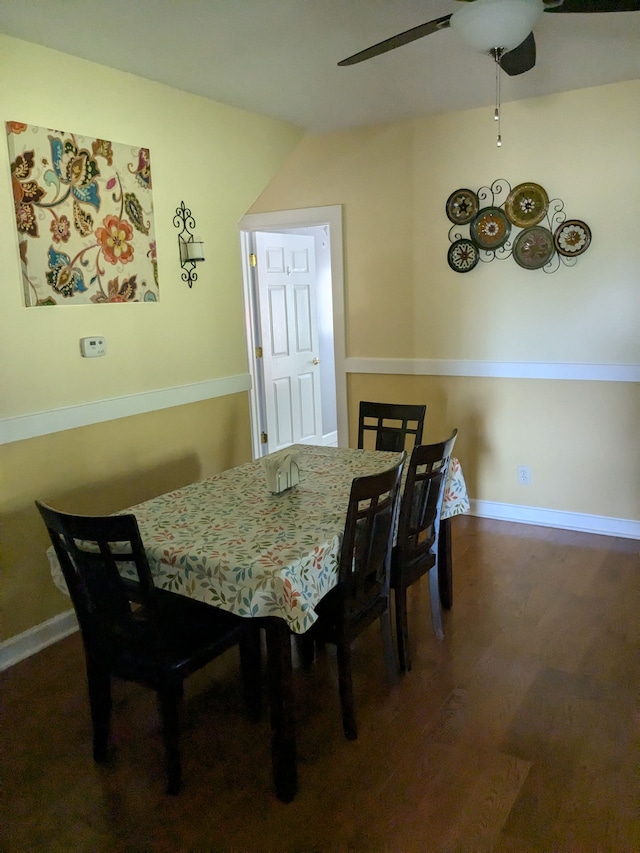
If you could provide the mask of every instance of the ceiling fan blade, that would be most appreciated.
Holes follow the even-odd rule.
[[[500,66],[505,73],[510,76],[515,76],[523,73],[533,68],[536,62],[536,46],[533,33],[530,33],[522,43],[510,51],[503,54],[500,60]]]
[[[631,11],[640,11],[640,3],[636,0],[565,0],[558,5],[550,5],[545,8],[544,12],[557,13],[595,13],[600,12],[607,13]]]
[[[449,26],[450,14],[449,14],[410,29],[393,36],[338,62],[338,66],[349,66],[374,57],[407,44]]]

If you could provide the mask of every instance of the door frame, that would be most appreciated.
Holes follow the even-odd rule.
[[[280,231],[304,227],[327,226],[329,234],[332,300],[336,403],[338,446],[348,447],[347,395],[345,362],[346,356],[345,325],[343,237],[342,210],[340,205],[292,210],[284,210],[243,216],[239,222],[243,277],[244,307],[248,366],[251,379],[250,400],[252,447],[254,459],[261,455],[260,424],[262,378],[256,368],[255,350],[257,337],[256,323],[258,322],[257,307],[252,285],[253,278],[249,261],[252,233],[258,231]]]

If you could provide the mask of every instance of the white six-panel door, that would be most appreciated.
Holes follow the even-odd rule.
[[[256,232],[257,282],[261,329],[267,436],[266,452],[271,452],[295,443],[322,444],[322,421],[316,303],[314,237],[278,233]]]

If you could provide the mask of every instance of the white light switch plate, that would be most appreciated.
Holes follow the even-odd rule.
[[[106,342],[104,337],[98,336],[94,337],[85,337],[80,339],[80,347],[82,356],[87,357],[97,357],[106,355]]]

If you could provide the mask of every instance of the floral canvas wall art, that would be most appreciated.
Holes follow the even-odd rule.
[[[25,301],[26,306],[96,304],[120,302],[156,302],[159,296],[150,157],[148,149],[15,122],[6,122]]]

